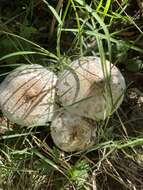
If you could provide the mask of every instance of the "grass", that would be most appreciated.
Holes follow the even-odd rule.
[[[0,59],[0,81],[12,70],[23,63],[39,63],[54,70],[57,73],[64,69],[67,61],[86,55],[97,55],[101,57],[103,68],[106,59],[117,65],[124,73],[129,72],[128,60],[135,59],[142,60],[142,56],[143,48],[140,42],[142,39],[142,27],[137,7],[137,14],[132,14],[131,4],[134,1],[109,1],[100,0],[94,1],[75,0],[59,1],[52,2],[44,0],[40,2],[32,0],[28,2],[26,0],[22,2],[15,1],[14,8],[4,8],[9,11],[2,11],[0,27],[1,48]],[[50,131],[48,126],[31,126],[25,128],[6,122],[6,125],[14,130],[9,130],[0,135],[0,188],[8,190],[47,190],[64,190],[69,189],[78,190],[110,190],[114,189],[121,190],[143,190],[143,144],[142,115],[134,102],[126,96],[123,104],[117,113],[113,114],[105,121],[98,123],[97,132],[97,139],[95,145],[86,151],[66,154],[54,146],[50,136]],[[140,115],[129,117],[135,108]],[[128,81],[128,88],[133,86]],[[52,34],[50,28],[51,24],[53,27]],[[136,82],[133,87],[137,87]],[[137,74],[134,71],[132,75]],[[25,27],[23,31],[22,27]]]

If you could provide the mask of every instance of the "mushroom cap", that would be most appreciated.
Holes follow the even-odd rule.
[[[30,65],[23,65],[10,72],[4,80],[0,85],[0,107],[4,115],[11,121],[18,124],[23,126],[34,125],[43,125],[47,123],[45,122],[51,121],[52,118],[54,113],[55,105],[54,101],[55,97],[55,87],[57,80],[57,78],[55,74],[42,66],[37,64],[34,64]]]
[[[70,152],[84,150],[88,148],[95,143],[95,134],[96,130],[95,123],[84,118],[67,112],[63,112],[56,116],[55,119],[53,119],[51,126],[51,135],[53,140],[57,147],[66,152]]]
[[[101,61],[99,57],[90,56],[92,57],[83,57],[79,59],[74,61],[70,64],[68,69],[67,69],[60,75],[56,86],[57,90],[57,94],[62,105],[71,112],[75,114],[96,120],[103,120],[112,113],[119,107],[123,100],[124,96],[124,92],[126,87],[124,78],[118,68],[106,60],[105,65],[101,64]]]

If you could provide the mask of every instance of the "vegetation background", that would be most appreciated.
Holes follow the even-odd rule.
[[[16,0],[0,0],[0,82],[11,70],[24,63],[28,64],[35,63],[41,64],[57,73],[63,70],[65,66],[68,62],[82,56],[91,55],[97,55],[110,61],[118,66],[125,77],[127,85],[126,95],[123,104],[117,112],[105,121],[98,123],[97,132],[97,141],[95,145],[87,151],[69,154],[63,152],[55,147],[50,136],[49,127],[45,126],[23,128],[7,120],[1,113],[0,116],[0,188],[4,190],[99,190],[143,190],[143,71],[143,11],[143,4],[142,0],[55,0],[24,0],[20,1]]]

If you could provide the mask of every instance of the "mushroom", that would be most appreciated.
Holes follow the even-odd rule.
[[[61,74],[59,78],[56,86],[57,90],[57,94],[61,103],[64,108],[73,113],[82,116],[96,120],[103,120],[110,115],[119,107],[123,100],[124,92],[126,87],[124,78],[118,68],[106,60],[106,62],[102,65],[100,58],[95,56],[91,56],[87,57],[83,57],[77,60],[73,61],[65,71]]]
[[[53,119],[51,126],[51,135],[53,140],[57,147],[66,152],[80,151],[88,148],[95,143],[95,135],[96,129],[95,120],[94,122],[90,120],[67,112],[64,112],[59,114]]]
[[[55,105],[55,87],[57,80],[57,78],[55,74],[42,66],[37,64],[34,64],[30,65],[23,65],[10,72],[4,80],[0,85],[0,107],[4,115],[11,121],[18,124],[23,126],[34,125],[43,125],[47,123],[45,122],[51,121],[52,118],[54,113]]]

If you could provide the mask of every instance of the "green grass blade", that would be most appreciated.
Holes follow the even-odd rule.
[[[33,150],[33,151],[35,154],[36,155],[45,162],[51,166],[56,170],[63,174],[65,177],[65,173],[59,168],[57,164],[56,164],[52,161],[46,157],[36,150]]]
[[[104,15],[105,17],[109,9],[111,4],[111,0],[107,0],[104,10],[103,14],[104,12]]]
[[[54,54],[45,49],[39,45],[27,39],[20,36],[6,31],[0,30],[1,35],[2,34],[5,34],[16,38],[20,40],[24,41],[32,45],[33,46],[35,47],[33,48],[37,48],[37,50],[46,54],[48,55],[46,56],[48,56],[57,60],[58,60],[58,57]]]
[[[47,56],[47,54],[45,53],[40,52],[28,51],[18,51],[20,52],[16,52],[8,54],[0,58],[0,61],[2,61],[8,58],[15,56],[24,55],[22,56],[26,55],[29,55],[34,54]]]
[[[56,11],[46,0],[42,0],[48,7],[55,17],[60,25],[62,25],[62,21],[60,17]]]

